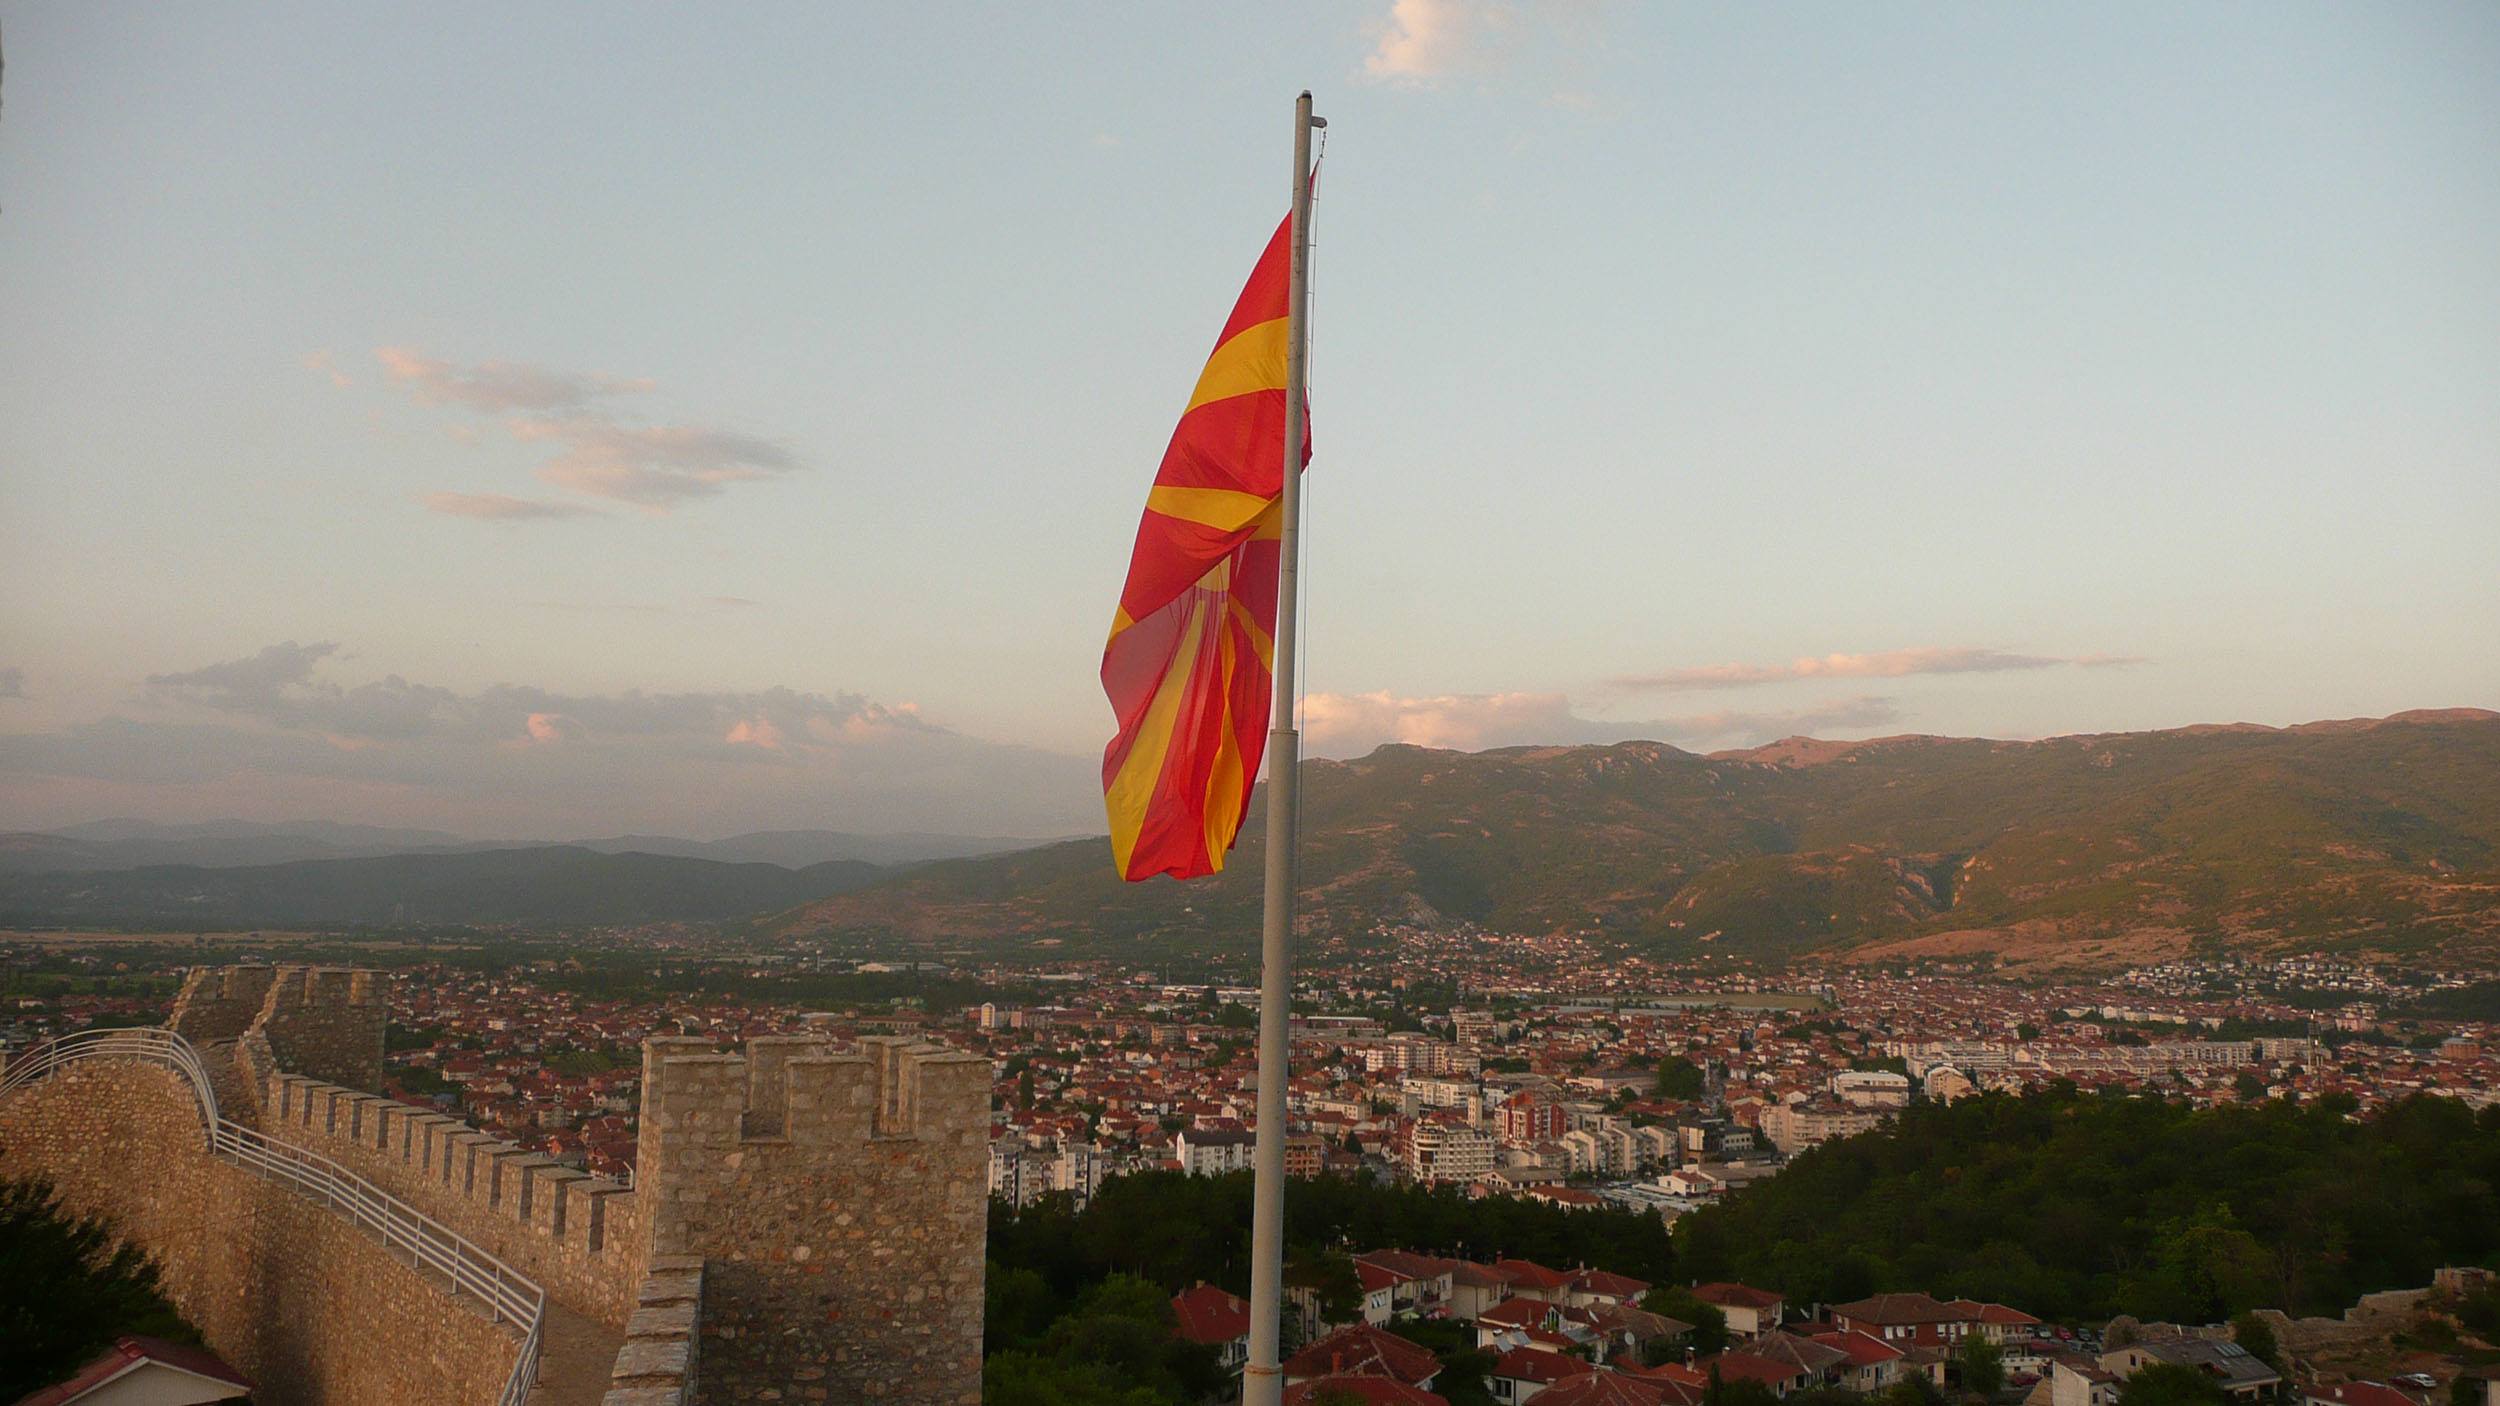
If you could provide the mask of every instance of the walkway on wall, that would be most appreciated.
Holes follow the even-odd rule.
[[[621,1333],[551,1300],[546,1304],[536,1390],[529,1399],[529,1406],[599,1406],[612,1385],[612,1371],[625,1339]]]
[[[332,1160],[276,1140],[221,1115],[214,1085],[196,1050],[178,1034],[159,1028],[88,1030],[46,1041],[11,1059],[0,1075],[0,1097],[84,1061],[148,1062],[174,1071],[190,1089],[200,1115],[205,1146],[214,1156],[325,1205],[372,1235],[394,1254],[521,1334],[521,1351],[495,1405],[597,1403],[599,1393],[579,1394],[574,1366],[593,1347],[569,1325],[562,1337],[567,1373],[560,1398],[532,1395],[551,1313],[542,1288],[467,1239]],[[597,1383],[605,1390],[604,1368]],[[611,1360],[617,1343],[607,1344]]]

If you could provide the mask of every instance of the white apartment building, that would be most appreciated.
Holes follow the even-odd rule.
[[[1473,1182],[1490,1174],[1495,1164],[1497,1145],[1492,1135],[1475,1127],[1457,1127],[1435,1122],[1425,1122],[1414,1125],[1408,1141],[1407,1172],[1411,1180],[1424,1184]]]
[[[1174,1146],[1176,1158],[1187,1176],[1208,1176],[1248,1169],[1253,1165],[1255,1134],[1249,1131],[1186,1128],[1176,1135]]]

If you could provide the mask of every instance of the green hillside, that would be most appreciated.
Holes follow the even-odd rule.
[[[1677,950],[1940,952],[1980,949],[2076,955],[2117,940],[2129,951],[2292,944],[2490,954],[2500,933],[2500,714],[2457,710],[2287,729],[2207,728],[2013,742],[1908,737],[1846,744],[1798,742],[1705,758],[1655,743],[1454,753],[1391,745],[1357,761],[1308,763],[1302,868],[1310,923],[1354,930],[1383,919],[1464,920],[1506,929],[1601,928]],[[1142,937],[1247,946],[1255,930],[1262,843],[1254,822],[1223,875],[1189,884],[1118,882],[1099,839],[930,866],[794,912],[783,927],[944,941],[1018,934],[1081,943]]]

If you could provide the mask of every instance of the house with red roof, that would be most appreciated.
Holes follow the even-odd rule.
[[[1582,1268],[1572,1275],[1566,1290],[1566,1302],[1576,1306],[1637,1304],[1641,1297],[1652,1287],[1648,1282],[1603,1270]]]
[[[1863,1331],[1895,1347],[1951,1348],[1978,1326],[1978,1305],[1970,1304],[1967,1308],[1941,1302],[1922,1292],[1881,1293],[1852,1303],[1836,1305],[1829,1311],[1834,1324],[1843,1331]]]
[[[1177,1334],[1184,1340],[1216,1348],[1222,1366],[1237,1373],[1246,1362],[1250,1330],[1250,1310],[1247,1302],[1214,1285],[1200,1282],[1172,1298]]]
[[[1495,1268],[1464,1261],[1456,1261],[1450,1273],[1450,1315],[1464,1320],[1471,1320],[1509,1298],[1509,1280]]]
[[[1510,1406],[1525,1406],[1549,1388],[1568,1379],[1598,1371],[1595,1365],[1582,1358],[1542,1348],[1522,1346],[1509,1349],[1498,1358],[1488,1375],[1495,1400]]]
[[[1662,1380],[1626,1372],[1601,1370],[1578,1375],[1557,1383],[1536,1394],[1541,1406],[1685,1406],[1685,1398],[1673,1384]]]
[[[2032,1336],[2041,1324],[2035,1316],[2003,1304],[1983,1303],[1966,1299],[1946,1301],[1946,1307],[1969,1315],[1969,1319],[1989,1341],[2002,1345],[2009,1341]]]
[[[1695,1286],[1691,1291],[1693,1297],[1718,1309],[1726,1316],[1728,1332],[1739,1337],[1753,1337],[1777,1327],[1784,1317],[1784,1298],[1776,1293],[1733,1282],[1714,1282]]]
[[[1448,1406],[1446,1399],[1438,1394],[1384,1377],[1361,1375],[1335,1375],[1289,1386],[1282,1394],[1283,1406],[1318,1406],[1324,1402],[1352,1401],[1365,1406]]]
[[[1282,1366],[1287,1385],[1328,1377],[1349,1375],[1386,1377],[1410,1386],[1429,1389],[1440,1365],[1436,1356],[1426,1348],[1367,1324],[1356,1324],[1336,1330],[1294,1354]]]
[[[1501,1259],[1493,1267],[1506,1281],[1512,1295],[1532,1298],[1555,1304],[1567,1302],[1573,1275],[1521,1259]]]
[[[1749,1348],[1731,1349],[1702,1361],[1701,1366],[1707,1371],[1714,1371],[1724,1382],[1754,1381],[1770,1389],[1775,1395],[1784,1396],[1817,1384],[1818,1374],[1786,1356],[1758,1353]]]
[[[1862,1394],[1873,1394],[1887,1389],[1899,1379],[1904,1352],[1863,1331],[1835,1330],[1811,1335],[1816,1342],[1840,1351],[1847,1361],[1840,1373],[1839,1384]]]
[[[124,1336],[67,1379],[20,1398],[14,1406],[71,1406],[71,1402],[102,1406],[106,1403],[143,1403],[147,1406],[198,1406],[244,1399],[253,1388],[252,1382],[207,1349],[180,1345],[154,1337]]]
[[[2359,1381],[2335,1386],[2313,1386],[2302,1395],[2302,1406],[2425,1406],[2425,1396],[2386,1383],[2373,1381]]]
[[[1391,1248],[1355,1256],[1358,1266],[1372,1266],[1392,1276],[1391,1307],[1394,1313],[1431,1314],[1449,1302],[1453,1290],[1452,1275],[1461,1262]]]

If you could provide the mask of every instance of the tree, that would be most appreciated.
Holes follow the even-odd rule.
[[[1925,1371],[1911,1371],[1899,1378],[1880,1400],[1887,1406],[1943,1406],[1943,1395]]]
[[[2233,1340],[2251,1354],[2288,1378],[2285,1362],[2275,1333],[2266,1321],[2253,1312],[2245,1312],[2234,1317],[2230,1323]]]
[[[1984,1397],[1993,1395],[2003,1387],[2005,1378],[2002,1349],[1982,1333],[1973,1332],[1964,1337],[1955,1354],[1955,1358],[1965,1390]]]
[[[2118,1398],[2119,1406],[2221,1406],[2227,1398],[2216,1380],[2198,1368],[2167,1362],[2154,1362],[2140,1368],[2124,1381]]]
[[[1640,1305],[1644,1311],[1694,1325],[1682,1343],[1700,1356],[1714,1356],[1726,1348],[1728,1337],[1725,1313],[1715,1306],[1699,1301],[1688,1289],[1672,1286],[1651,1289],[1643,1298]]]
[[[1661,1062],[1654,1085],[1655,1094],[1662,1098],[1691,1102],[1700,1099],[1706,1090],[1706,1079],[1701,1069],[1689,1060],[1679,1057],[1669,1057]]]
[[[0,1345],[0,1400],[14,1400],[60,1379],[110,1345],[119,1335],[137,1333],[197,1345],[199,1336],[158,1292],[156,1270],[139,1249],[117,1241],[105,1223],[61,1213],[48,1182],[0,1180],[0,1265]]]

